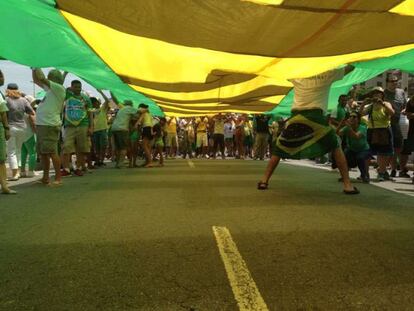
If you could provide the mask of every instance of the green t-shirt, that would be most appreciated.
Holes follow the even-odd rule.
[[[365,151],[370,149],[369,145],[367,141],[367,128],[365,124],[360,124],[355,132],[359,132],[363,135],[358,139],[351,136],[349,132],[350,132],[350,128],[349,126],[345,126],[341,131],[343,134],[343,136],[346,140],[348,148],[352,151],[357,152]]]
[[[67,91],[64,114],[64,126],[89,126],[89,122],[88,113],[93,110],[92,104],[88,96],[82,93],[80,95],[76,95],[69,91]]]

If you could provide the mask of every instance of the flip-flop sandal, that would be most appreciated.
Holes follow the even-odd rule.
[[[257,187],[258,190],[264,190],[268,189],[268,183],[262,182],[258,182]]]
[[[344,194],[351,195],[358,194],[360,193],[358,189],[355,187],[354,186],[353,190],[349,191],[343,190]]]

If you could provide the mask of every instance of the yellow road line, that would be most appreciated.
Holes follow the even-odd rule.
[[[219,227],[213,226],[213,231],[216,239],[220,254],[222,258],[233,293],[241,311],[268,311],[268,308],[259,291],[249,271],[245,262],[239,252],[236,245],[231,236],[229,230],[225,227]]]
[[[186,161],[188,162],[188,164],[191,168],[195,168],[195,166],[194,162],[193,162],[190,160]]]

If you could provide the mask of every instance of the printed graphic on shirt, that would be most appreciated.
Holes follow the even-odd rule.
[[[78,126],[87,115],[86,102],[83,98],[81,98],[69,97],[66,102],[65,113],[65,120],[74,126]]]

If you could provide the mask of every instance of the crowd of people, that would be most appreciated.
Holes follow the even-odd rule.
[[[298,129],[306,132],[307,124],[302,124],[304,118],[325,124],[325,119],[334,133],[323,144],[330,147],[332,166],[341,170],[356,167],[360,170],[362,182],[370,183],[369,167],[375,162],[378,167],[377,181],[389,180],[397,176],[408,178],[408,157],[414,150],[414,99],[407,100],[403,91],[397,88],[398,77],[391,75],[387,78],[387,89],[375,88],[361,100],[349,95],[340,95],[336,109],[325,114],[318,110],[317,116],[312,116],[302,109],[300,113],[295,112],[288,121],[281,118],[276,121],[269,115],[223,114],[181,118],[152,116],[147,105],[140,103],[137,108],[131,100],[120,102],[112,92],[109,97],[99,89],[103,101],[84,92],[80,80],[72,80],[69,88],[62,87],[67,74],[52,69],[46,77],[40,68],[32,68],[33,81],[45,91],[44,99],[38,100],[22,93],[16,83],[8,83],[5,93],[0,94],[0,177],[3,194],[17,193],[8,187],[7,180],[15,181],[20,178],[36,176],[35,170],[39,163],[44,173],[39,182],[48,186],[57,187],[62,185],[62,176],[82,176],[92,170],[106,165],[107,160],[113,161],[116,169],[139,167],[150,168],[155,166],[162,167],[165,159],[186,158],[226,158],[263,160],[278,153],[278,158],[272,158],[264,178],[258,185],[258,189],[266,189],[268,181],[280,158],[291,157],[289,153],[297,147],[300,137],[295,134]],[[312,152],[307,143],[306,148],[298,153],[300,158],[304,156],[312,158]],[[404,122],[409,124],[408,134],[404,137],[401,126]],[[49,175],[51,162],[55,172],[53,182]],[[6,160],[11,170],[11,176],[7,176]],[[0,86],[4,84],[4,77],[0,70]],[[349,192],[357,192],[348,184]],[[300,118],[301,124],[290,121]],[[142,158],[143,162],[139,165],[137,161]],[[335,147],[338,140],[340,149]],[[342,149],[345,156],[342,161]]]
[[[38,100],[21,92],[17,83],[7,83],[5,94],[1,93],[0,104],[1,121],[0,132],[1,143],[0,158],[2,193],[12,194],[17,193],[8,187],[7,180],[15,181],[21,178],[37,176],[35,170],[39,163],[43,171],[43,175],[39,182],[45,185],[56,187],[62,185],[62,177],[71,176],[80,177],[94,169],[105,165],[105,159],[115,162],[114,168],[138,167],[138,159],[143,158],[143,162],[140,166],[146,168],[164,165],[164,158],[200,158],[233,157],[237,159],[251,158],[263,160],[269,154],[271,142],[277,135],[281,122],[271,122],[271,117],[264,115],[251,116],[238,114],[218,114],[214,116],[205,116],[182,118],[152,116],[147,105],[140,103],[137,108],[131,100],[119,102],[113,93],[109,98],[99,89],[103,102],[83,91],[81,80],[72,80],[69,88],[62,87],[67,74],[56,70],[51,70],[46,77],[41,69],[33,68],[32,75],[33,81],[45,91],[44,99]],[[49,174],[51,162],[55,172],[53,182]],[[7,176],[6,161],[8,162],[12,176]],[[4,77],[0,70],[0,86],[4,84]]]
[[[258,189],[263,190],[267,189],[269,180],[283,157],[296,159],[323,157],[329,151],[332,164],[332,168],[340,170],[341,178],[337,179],[343,183],[343,193],[348,194],[359,194],[359,190],[353,186],[349,177],[349,169],[357,166],[360,171],[360,180],[365,183],[370,183],[369,165],[376,160],[378,182],[389,180],[397,176],[397,168],[400,168],[399,177],[410,178],[407,165],[409,156],[414,150],[414,117],[413,113],[414,97],[408,101],[403,90],[397,88],[398,76],[388,74],[386,90],[381,87],[375,87],[358,100],[353,93],[339,96],[337,108],[332,111],[328,111],[328,102],[330,87],[332,83],[343,78],[345,74],[353,70],[353,66],[348,66],[325,72],[308,78],[292,79],[295,93],[291,117],[287,120],[281,133],[273,147],[272,155],[262,179],[258,183]],[[404,137],[401,124],[409,123],[408,132]]]
[[[360,178],[363,182],[370,183],[369,167],[372,161],[377,168],[377,181],[391,180],[395,177],[412,178],[414,184],[414,177],[409,175],[408,162],[409,157],[414,151],[414,98],[407,99],[403,90],[398,88],[398,77],[392,74],[387,77],[387,83],[385,91],[382,87],[375,87],[358,102],[344,95],[339,98],[336,117],[332,119],[332,123],[336,125],[336,132],[342,139],[342,144],[349,167],[358,167],[361,174]]]

